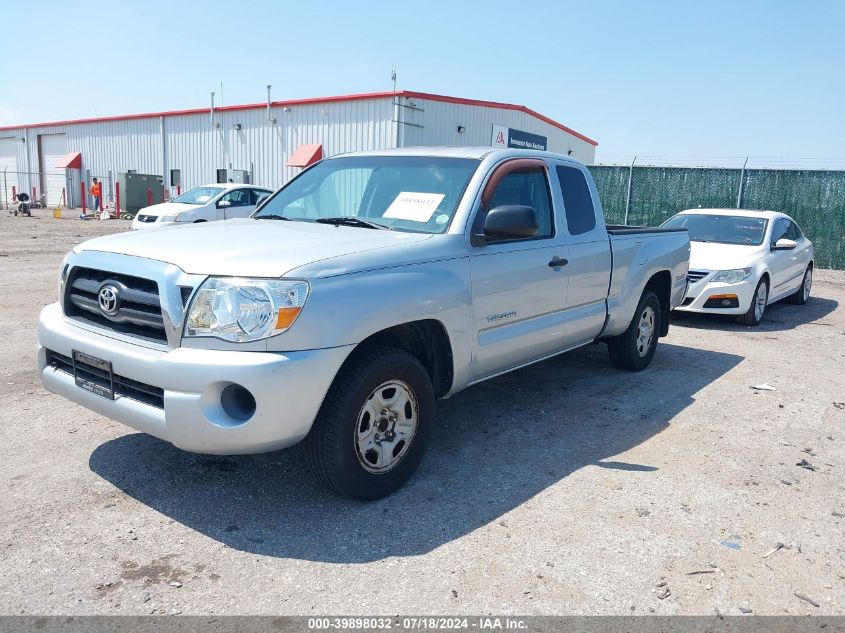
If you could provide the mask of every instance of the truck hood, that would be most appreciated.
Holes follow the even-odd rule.
[[[761,257],[765,246],[755,246],[724,244],[709,242],[701,242],[691,241],[689,270],[728,270],[746,267],[750,266]]]
[[[139,209],[138,214],[157,216],[179,213],[183,211],[198,209],[201,205],[195,205],[182,203],[166,202]]]
[[[87,241],[75,247],[74,252],[96,251],[120,254],[156,260],[176,265],[185,272],[193,274],[256,277],[278,277],[295,268],[320,261],[357,253],[415,243],[429,239],[432,235],[291,221],[240,219],[163,227],[154,231],[140,231],[114,234]]]

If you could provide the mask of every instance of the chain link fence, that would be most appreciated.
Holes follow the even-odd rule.
[[[765,209],[781,211],[792,216],[810,239],[814,242],[817,267],[845,269],[845,171],[831,170],[702,168],[605,165],[589,166],[595,180],[608,222],[655,226],[679,211],[691,208],[728,208]]]

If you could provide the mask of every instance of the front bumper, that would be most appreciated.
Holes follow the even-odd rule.
[[[353,346],[285,353],[226,351],[183,348],[160,349],[131,344],[78,326],[64,317],[58,303],[42,309],[38,323],[38,366],[43,384],[49,390],[96,412],[192,452],[215,454],[244,454],[270,451],[291,446],[307,435],[332,381]],[[119,394],[112,401],[75,385],[74,375],[48,364],[48,350],[69,357],[77,350],[111,362],[114,374],[164,390],[163,409]],[[254,396],[256,406],[254,414],[245,421],[232,418],[221,405],[221,393],[230,384],[242,385]]]
[[[679,311],[713,314],[740,315],[748,311],[751,305],[756,287],[756,280],[753,276],[739,283],[712,282],[708,281],[715,273],[711,272],[704,278],[694,283],[689,284],[685,300],[675,309]],[[708,300],[715,295],[736,295],[738,305],[734,307],[704,307]]]
[[[169,226],[177,223],[174,222],[163,222],[157,218],[155,222],[144,222],[140,221],[136,215],[133,219],[131,226],[132,230],[140,230],[151,229],[160,227]]]

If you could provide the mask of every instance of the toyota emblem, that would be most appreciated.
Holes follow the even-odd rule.
[[[119,290],[114,284],[105,284],[99,289],[98,296],[98,304],[101,312],[105,315],[110,316],[114,316],[117,314],[119,307]]]

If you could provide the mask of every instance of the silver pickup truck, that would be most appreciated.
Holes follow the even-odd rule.
[[[606,342],[614,365],[633,372],[646,368],[669,325],[668,315],[685,297],[689,252],[687,231],[606,226],[594,182],[584,165],[565,156],[545,152],[483,148],[416,148],[345,155],[324,160],[304,171],[264,202],[251,218],[103,236],[76,246],[60,267],[59,301],[42,309],[38,325],[38,365],[46,389],[190,452],[240,454],[277,450],[304,440],[316,476],[333,490],[359,499],[376,499],[398,489],[419,466],[435,422],[435,402],[479,382],[593,342]]]

